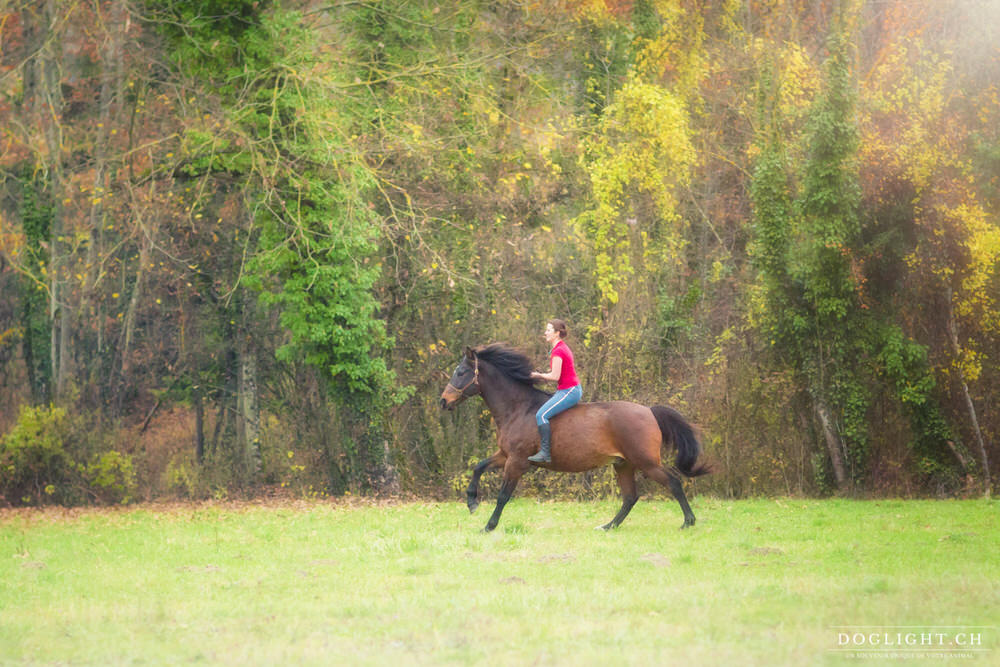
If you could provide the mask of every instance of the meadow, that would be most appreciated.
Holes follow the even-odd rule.
[[[789,498],[730,501],[698,496],[692,502],[699,523],[681,531],[682,514],[671,500],[640,501],[622,527],[609,533],[592,530],[617,512],[618,501],[548,502],[514,497],[495,533],[481,533],[492,502],[471,516],[461,503],[276,502],[261,504],[150,505],[110,510],[9,510],[0,512],[0,663],[5,664],[439,664],[561,665],[650,664],[855,664],[857,642],[843,643],[844,631],[881,642],[865,659],[959,659],[965,664],[996,664],[1000,657],[996,612],[1000,607],[1000,526],[997,501],[810,500]],[[923,635],[924,645],[906,645],[906,632]]]

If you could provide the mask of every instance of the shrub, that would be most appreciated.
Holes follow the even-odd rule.
[[[137,487],[136,477],[131,456],[117,451],[109,451],[96,455],[86,467],[81,466],[85,478],[88,484],[91,495],[100,502],[110,504],[124,504],[132,501]]]
[[[185,451],[178,454],[171,458],[163,475],[163,482],[168,491],[182,498],[189,499],[199,497],[199,485],[198,467],[193,453]]]
[[[66,412],[60,408],[41,406],[37,407],[23,406],[13,428],[0,442],[0,491],[8,504],[15,505],[41,504],[61,501],[67,487],[71,485],[74,469],[72,460],[64,449],[66,426]]]
[[[82,424],[73,422],[63,408],[51,406],[22,406],[15,426],[0,440],[0,494],[8,505],[79,504],[92,500],[105,503],[122,503],[131,501],[137,485],[131,456],[115,451],[98,452],[88,457],[86,452],[95,450],[95,440]]]

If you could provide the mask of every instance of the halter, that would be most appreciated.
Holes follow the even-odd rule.
[[[456,387],[449,381],[445,389],[449,387],[463,396],[465,391],[473,384],[479,384],[478,380],[479,378],[479,360],[477,355],[475,359],[474,375],[471,381],[468,382],[465,386],[460,389]]]

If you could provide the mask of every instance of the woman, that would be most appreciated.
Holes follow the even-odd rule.
[[[547,324],[544,334],[545,339],[551,347],[550,360],[551,369],[548,373],[532,372],[531,377],[535,379],[557,382],[557,392],[536,412],[536,421],[541,439],[541,449],[527,460],[534,463],[551,463],[550,443],[551,435],[550,418],[576,405],[581,400],[582,392],[575,370],[573,354],[564,340],[567,335],[566,323],[558,319],[552,319]]]

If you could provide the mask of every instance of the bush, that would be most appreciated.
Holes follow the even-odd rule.
[[[15,426],[0,440],[0,493],[7,505],[80,504],[93,500],[104,503],[123,503],[131,500],[136,488],[136,479],[131,456],[115,451],[98,452],[88,457],[86,443],[91,439],[85,427],[72,422],[63,408],[51,406],[22,406]]]
[[[115,451],[109,451],[94,456],[93,460],[82,471],[87,482],[92,496],[100,502],[108,504],[124,504],[132,501],[137,487],[136,477],[131,456]]]
[[[185,451],[177,454],[171,458],[163,475],[163,484],[169,492],[181,498],[190,499],[201,497],[201,485],[198,472],[199,468],[193,452]]]
[[[62,502],[67,495],[67,489],[71,487],[75,471],[72,459],[63,448],[67,429],[66,411],[60,408],[23,406],[15,426],[0,442],[0,491],[8,504],[17,505],[44,504],[48,502]]]

